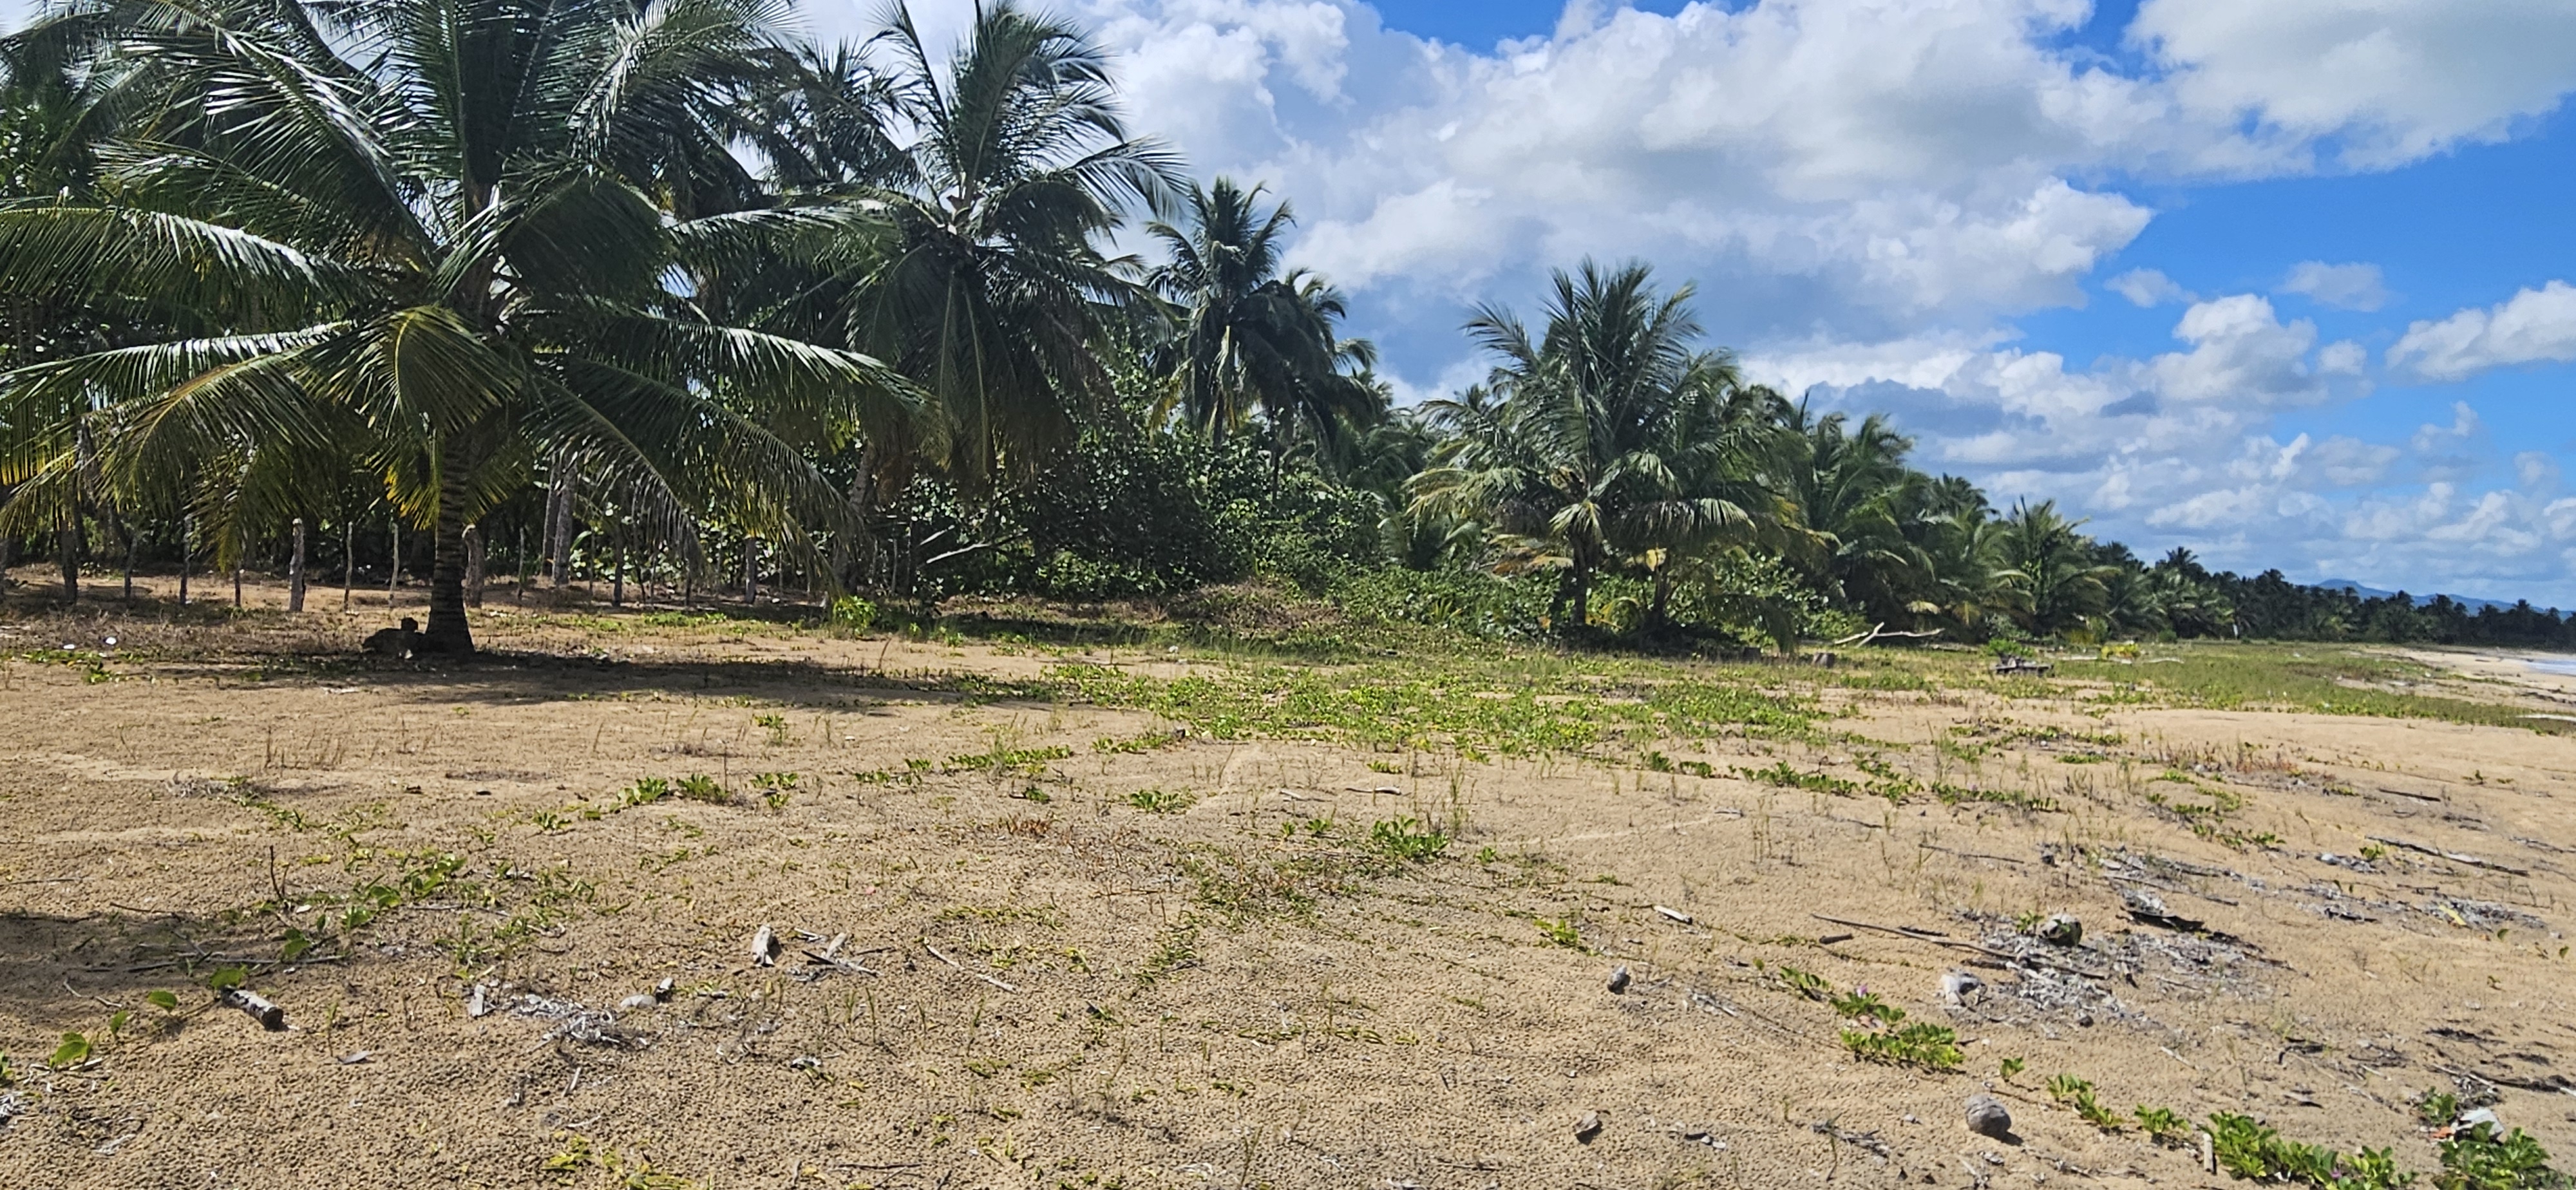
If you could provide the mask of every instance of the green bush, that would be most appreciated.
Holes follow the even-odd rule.
[[[873,602],[856,595],[848,595],[835,600],[830,606],[830,621],[834,628],[852,633],[864,633],[876,624],[878,609]]]

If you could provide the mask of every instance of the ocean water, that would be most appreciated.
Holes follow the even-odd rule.
[[[2539,672],[2560,675],[2576,676],[2576,658],[2527,658],[2524,663],[2529,669]]]

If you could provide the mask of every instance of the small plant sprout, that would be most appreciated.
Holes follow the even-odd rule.
[[[92,1056],[92,1042],[79,1032],[66,1032],[61,1035],[61,1042],[46,1062],[49,1067],[58,1070],[69,1069],[88,1061]]]
[[[678,795],[685,799],[710,804],[725,804],[730,802],[731,796],[714,778],[701,774],[692,774],[681,779],[677,787]]]
[[[2159,1145],[2171,1148],[2179,1148],[2189,1143],[2193,1129],[2189,1120],[2168,1108],[2137,1105],[2133,1114],[2140,1128]]]
[[[787,805],[792,794],[799,784],[800,774],[793,772],[765,772],[753,776],[753,787],[760,791],[764,803],[772,810],[782,809]]]
[[[785,716],[777,713],[766,713],[754,716],[754,724],[769,732],[769,742],[774,746],[785,746],[793,742],[789,724]]]
[[[1166,791],[1159,788],[1135,790],[1129,795],[1128,802],[1130,806],[1150,813],[1163,814],[1174,814],[1184,812],[1196,799],[1184,791]]]
[[[1542,936],[1555,945],[1579,950],[1584,949],[1576,919],[1570,915],[1562,919],[1537,918],[1534,923]]]
[[[2025,1059],[2018,1057],[2006,1057],[2001,1060],[2000,1067],[2000,1077],[2008,1082],[2012,1080],[2026,1069],[2027,1064]]]
[[[1888,1031],[1853,1029],[1841,1030],[1840,1039],[1854,1055],[1866,1061],[1908,1066],[1938,1072],[1958,1070],[1964,1060],[1955,1031],[1949,1027],[1924,1023],[1915,1023]]]
[[[1852,993],[1835,997],[1830,1004],[1840,1016],[1891,1027],[1902,1021],[1906,1015],[1902,1009],[1887,1003],[1876,994],[1863,987]]]
[[[1370,844],[1373,849],[1393,859],[1422,863],[1438,858],[1449,846],[1450,838],[1436,828],[1426,826],[1409,817],[1375,823],[1371,829]]]

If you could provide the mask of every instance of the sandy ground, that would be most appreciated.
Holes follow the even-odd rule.
[[[1836,795],[1602,758],[1478,759],[1184,735],[1145,714],[997,695],[1057,659],[1032,648],[538,622],[496,606],[481,627],[498,656],[467,668],[349,657],[373,617],[318,613],[242,647],[239,630],[100,619],[6,624],[0,649],[121,641],[104,667],[17,661],[0,674],[0,1039],[10,1058],[0,1185],[35,1187],[523,1186],[1148,1187],[2196,1186],[2224,1184],[2190,1151],[2088,1126],[2041,1089],[2061,1072],[2093,1081],[2107,1106],[2253,1113],[2298,1140],[2434,1158],[2406,1103],[2425,1088],[2493,1090],[2503,1119],[2576,1151],[2567,925],[2576,753],[2565,737],[2431,722],[2115,707],[1978,690],[1835,694],[1846,713],[1804,740],[1740,738],[1670,756],[1714,774],[1770,767],[2006,791],[2053,808]],[[1855,1061],[1834,1012],[1783,983],[1784,964],[1957,1030],[1965,1063],[1945,1074]],[[1407,817],[1458,836],[1427,864],[1371,853],[1371,827]],[[238,959],[289,1029],[213,1004],[205,976]],[[619,799],[639,778],[712,777],[729,801]],[[1993,1141],[1962,1128],[1961,1100],[1984,1091],[2010,1105],[2017,1135]],[[2016,922],[2063,911],[2087,926],[2079,947],[2043,945]],[[46,1067],[66,1031],[91,1040],[88,1058]],[[1100,651],[1095,658],[1174,671],[1172,658]],[[1948,1003],[1946,972],[1983,985]]]

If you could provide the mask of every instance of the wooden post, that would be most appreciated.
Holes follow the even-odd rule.
[[[182,563],[179,579],[179,602],[183,607],[190,603],[190,575],[193,559],[193,519],[191,515],[183,514],[182,531]]]
[[[354,582],[354,519],[344,521],[344,562],[342,611],[348,612],[352,605]]]
[[[756,604],[758,596],[758,577],[757,573],[758,551],[758,538],[747,536],[744,540],[744,586],[747,604]]]
[[[395,595],[399,580],[401,564],[399,522],[398,516],[389,521],[390,533],[390,559],[386,606],[389,610],[395,606]]]
[[[303,612],[306,594],[306,522],[301,516],[292,520],[292,551],[289,576],[288,612]]]

